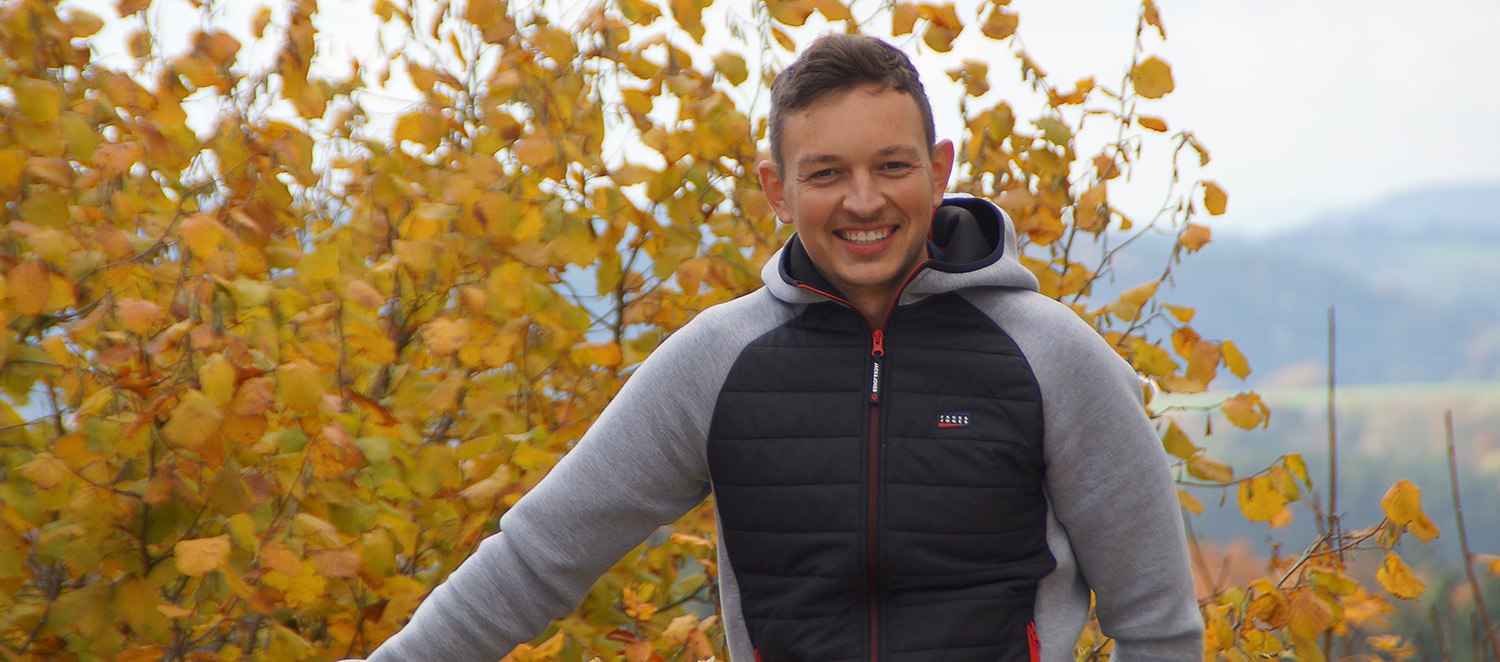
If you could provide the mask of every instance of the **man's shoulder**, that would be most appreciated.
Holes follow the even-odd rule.
[[[763,334],[784,323],[794,315],[793,306],[777,299],[763,287],[748,294],[706,308],[681,328],[673,332],[661,349],[672,351],[736,351]]]

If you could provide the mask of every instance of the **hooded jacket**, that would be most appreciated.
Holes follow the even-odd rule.
[[[1073,646],[1089,617],[1090,591],[1103,632],[1116,640],[1113,660],[1201,660],[1202,633],[1179,508],[1161,443],[1141,405],[1141,387],[1133,370],[1068,308],[1038,293],[1036,278],[1019,262],[1013,225],[998,208],[977,198],[946,199],[940,217],[964,216],[957,228],[934,226],[947,245],[929,244],[929,259],[908,278],[884,327],[877,329],[817,275],[796,236],[765,265],[762,290],[705,311],[669,338],[643,363],[576,446],[547,477],[501,518],[501,527],[418,608],[410,623],[377,650],[370,660],[495,660],[574,609],[600,574],[651,533],[714,493],[720,520],[719,573],[722,615],[731,659],[738,662],[1073,660]]]

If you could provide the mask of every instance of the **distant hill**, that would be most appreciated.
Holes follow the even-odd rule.
[[[1251,385],[1307,385],[1326,378],[1328,308],[1333,306],[1337,317],[1337,370],[1340,383],[1360,384],[1462,380],[1500,380],[1500,184],[1440,189],[1400,195],[1372,206],[1315,219],[1293,229],[1254,240],[1219,236],[1199,254],[1188,256],[1174,269],[1174,288],[1160,292],[1165,300],[1197,309],[1194,328],[1207,337],[1234,339],[1254,368]],[[1157,277],[1171,244],[1168,239],[1149,237],[1138,247],[1121,253],[1114,280],[1124,288]]]

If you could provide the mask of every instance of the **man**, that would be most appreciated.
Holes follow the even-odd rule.
[[[832,34],[816,41],[772,85],[771,161],[759,165],[760,184],[779,218],[798,232],[764,268],[762,290],[706,311],[670,338],[642,365],[571,453],[501,520],[501,529],[425,601],[408,626],[375,652],[371,660],[495,660],[574,609],[596,578],[649,534],[714,493],[719,513],[721,606],[731,658],[736,662],[1069,660],[1095,594],[1098,617],[1121,662],[1201,659],[1201,631],[1178,506],[1161,445],[1142,409],[1136,374],[1073,312],[1036,292],[1036,280],[1018,261],[1013,226],[986,200],[943,197],[955,155],[952,142],[935,140],[931,109],[907,56],[876,39]]]

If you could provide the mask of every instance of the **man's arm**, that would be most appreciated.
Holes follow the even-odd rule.
[[[501,518],[501,532],[492,536],[422,603],[407,626],[375,651],[370,662],[426,660],[492,662],[539,634],[555,619],[571,612],[602,573],[661,524],[669,523],[706,498],[710,490],[703,444],[717,393],[738,349],[757,328],[778,316],[753,296],[706,312],[663,344],[636,372],[579,443],[550,474]]]
[[[1038,604],[1038,629],[1043,638],[1044,660],[1070,659],[1077,627],[1087,617],[1087,588],[1094,592],[1096,613],[1104,633],[1116,641],[1114,658],[1123,662],[1200,661],[1202,654],[1202,623],[1197,604],[1179,503],[1161,442],[1142,406],[1140,382],[1132,368],[1070,310],[1036,293],[1014,291],[998,295],[1007,301],[995,307],[998,321],[1024,351],[1042,390],[1047,464],[1046,484],[1052,513],[1066,536],[1059,567],[1047,597],[1081,601],[1081,605]]]

